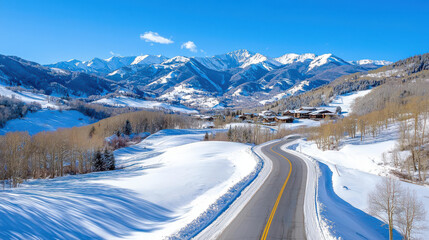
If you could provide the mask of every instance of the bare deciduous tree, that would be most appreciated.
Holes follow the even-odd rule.
[[[411,191],[407,188],[402,194],[399,203],[399,207],[400,205],[398,216],[396,222],[399,229],[404,239],[409,240],[418,233],[425,228],[424,223],[426,212],[422,202],[418,200],[417,196],[415,191]]]
[[[383,179],[381,182],[377,184],[375,189],[369,194],[368,198],[369,212],[373,215],[377,217],[389,225],[389,239],[392,240],[393,238],[394,219],[400,207],[400,195],[402,191],[399,181],[388,177]]]

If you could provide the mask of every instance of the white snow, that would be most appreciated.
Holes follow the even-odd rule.
[[[369,90],[364,90],[350,93],[342,95],[336,96],[329,104],[329,106],[336,107],[341,107],[342,115],[344,116],[348,116],[352,111],[353,104],[357,98],[362,97],[363,97],[369,93],[370,93],[372,89],[367,89]]]
[[[387,153],[396,147],[398,136],[398,124],[392,125],[380,135],[375,138],[367,136],[362,143],[359,137],[352,139],[346,139],[341,147],[338,151],[333,150],[323,151],[317,148],[315,143],[300,140],[294,149],[312,157],[325,164],[329,167],[332,172],[332,179],[333,189],[339,197],[349,203],[354,207],[368,213],[367,197],[369,192],[373,190],[375,186],[384,176],[388,176],[392,167],[383,162],[383,153]],[[424,203],[425,209],[429,210],[429,187],[403,182],[403,186],[416,191],[419,198]],[[359,225],[359,221],[367,222],[369,218],[358,218],[357,216],[356,221]],[[422,235],[429,236],[429,229],[425,229]],[[429,211],[426,217],[429,220]],[[333,203],[327,203],[328,206]]]
[[[174,57],[170,59],[168,59],[161,63],[163,65],[172,65],[176,67],[176,66],[180,66],[190,61],[190,59],[186,57],[181,56],[178,56]]]
[[[305,91],[304,88],[305,86],[309,86],[310,82],[306,80],[299,82],[298,84],[287,90],[287,93],[291,95],[293,95],[297,93],[303,92]]]
[[[20,188],[0,190],[0,212],[2,212],[0,238],[39,238],[52,239],[56,238],[99,239],[162,239],[171,235],[182,229],[198,217],[216,201],[255,169],[258,161],[252,154],[249,145],[235,143],[201,141],[206,131],[196,130],[164,130],[145,139],[140,144],[115,151],[116,163],[124,169],[41,180],[34,180],[24,184]],[[194,225],[190,230],[195,230]]]
[[[198,106],[206,108],[212,108],[217,106],[220,104],[219,100],[215,97],[210,95],[206,92],[195,89],[187,84],[182,84],[178,86],[175,86],[173,90],[159,97],[160,101],[165,99],[170,100],[180,99],[181,103],[185,103],[194,106]]]
[[[281,99],[286,97],[290,95],[288,92],[284,92],[280,93],[276,95],[269,99],[265,100],[259,101],[260,104],[265,105],[265,104],[280,100]]]
[[[318,121],[310,119],[294,119],[293,123],[283,123],[278,126],[280,127],[278,128],[291,130],[296,129],[302,127],[315,127],[320,126],[320,124],[324,121]]]
[[[138,65],[149,64],[159,64],[163,61],[167,59],[166,58],[160,55],[155,55],[157,56],[151,55],[143,55],[139,56],[138,55],[130,65],[135,65],[140,64]]]
[[[308,53],[300,55],[293,53],[289,53],[277,58],[275,58],[275,60],[285,65],[290,64],[297,62],[303,62],[307,60],[312,60],[316,58],[316,55],[314,54]]]
[[[230,127],[235,128],[235,127],[242,128],[253,128],[258,127],[262,130],[266,130],[272,132],[270,133],[275,133],[279,128],[282,129],[292,130],[295,129],[302,127],[316,127],[321,125],[319,124],[323,123],[323,121],[319,121],[308,119],[293,119],[295,120],[291,123],[282,123],[278,125],[274,126],[269,126],[258,123],[237,122],[233,123],[226,124],[223,129],[229,129]]]
[[[10,90],[5,87],[0,85],[0,95],[3,96],[12,98],[13,97],[27,103],[36,102],[41,104],[43,108],[57,108],[58,106],[49,102],[48,100],[49,96],[42,94],[38,94],[26,91],[22,91],[18,92]]]
[[[189,114],[193,114],[198,113],[198,111],[193,109],[188,108],[184,106],[178,106],[167,103],[162,102],[145,100],[134,98],[123,96],[117,96],[119,97],[109,98],[103,98],[96,101],[94,101],[94,103],[103,104],[112,106],[116,106],[125,107],[123,106],[131,107],[151,109],[161,109],[170,110],[175,112],[179,112]]]
[[[258,53],[257,53],[251,57],[244,62],[240,67],[241,68],[245,68],[252,65],[261,63],[263,67],[267,69],[268,70],[272,70],[272,68],[270,65],[276,66],[280,66],[282,64],[277,61],[273,59],[268,58]]]
[[[0,135],[4,135],[8,132],[19,131],[28,131],[31,136],[39,132],[44,131],[52,131],[56,130],[60,128],[68,128],[82,126],[87,125],[93,123],[93,120],[79,112],[73,110],[69,111],[65,111],[51,110],[44,109],[33,113],[28,113],[24,118],[20,119],[14,119],[7,122],[4,128],[0,128]]]
[[[309,64],[308,71],[312,70],[313,68],[317,67],[333,62],[337,63],[339,65],[345,65],[350,64],[343,60],[339,58],[338,58],[332,54],[325,54],[318,56]]]
[[[375,73],[371,73],[359,76],[361,77],[359,78],[369,77],[380,78],[391,77],[395,75],[396,77],[400,77],[406,74],[404,72],[399,70],[400,69],[393,69],[391,70],[383,71]]]
[[[365,65],[372,64],[381,66],[388,65],[392,64],[392,62],[384,60],[375,60],[367,59],[364,59],[355,61],[350,62],[353,64],[360,65]]]

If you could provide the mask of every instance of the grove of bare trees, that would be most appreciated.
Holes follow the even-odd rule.
[[[362,142],[368,137],[377,137],[390,126],[394,123],[399,126],[399,133],[398,146],[396,150],[390,154],[389,158],[394,165],[401,170],[395,174],[409,180],[423,182],[428,178],[429,162],[429,89],[427,80],[416,80],[412,82],[385,84],[374,90],[364,98],[357,100],[353,110],[352,114],[345,118],[326,122],[319,127],[313,128],[308,131],[309,135],[308,139],[314,141],[321,150],[335,150],[339,148],[342,140],[346,137],[354,138],[359,137]],[[409,156],[405,156],[400,152],[410,152]],[[391,89],[399,89],[395,92]]]
[[[414,235],[418,234],[420,230],[424,229],[425,225],[424,224],[426,213],[422,202],[418,200],[416,193],[402,187],[400,182],[390,177],[386,177],[379,183],[378,183],[373,191],[369,193],[368,200],[369,212],[387,224],[389,228],[389,239],[393,240],[393,230],[398,229],[405,240],[413,239]]]

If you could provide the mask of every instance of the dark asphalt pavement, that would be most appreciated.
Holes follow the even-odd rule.
[[[271,173],[261,187],[238,215],[224,231],[218,239],[250,240],[253,239],[306,239],[303,208],[307,173],[305,162],[296,156],[286,153],[279,148],[292,139],[288,139],[265,146],[261,149],[264,154],[272,160],[273,166]],[[279,195],[286,181],[286,184],[280,198]],[[280,199],[274,212],[275,207],[277,199]],[[270,222],[270,215],[273,215]]]

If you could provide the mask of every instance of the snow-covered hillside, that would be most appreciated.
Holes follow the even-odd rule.
[[[0,86],[0,95],[3,96],[11,98],[15,98],[22,101],[27,103],[36,102],[40,104],[44,108],[57,108],[58,106],[49,102],[49,96],[42,94],[38,94],[27,91],[21,91],[19,92],[10,90],[1,85]]]
[[[250,150],[250,146],[237,143],[215,142],[201,142],[206,131],[196,130],[164,130],[149,137],[137,145],[115,151],[115,156],[120,170],[62,177],[51,179],[30,181],[17,188],[0,190],[0,211],[3,215],[0,219],[0,239],[19,238],[37,238],[52,239],[56,238],[99,239],[163,239],[181,230],[199,216],[213,203],[233,186],[253,171],[258,162]],[[191,229],[196,229],[194,224]]]
[[[190,114],[195,114],[199,111],[189,108],[182,105],[174,105],[166,103],[156,101],[152,101],[139,99],[123,96],[119,96],[112,98],[103,98],[93,102],[95,103],[113,106],[125,107],[131,107],[151,109],[169,110],[175,112]]]
[[[353,103],[354,103],[357,98],[362,97],[371,92],[372,89],[367,89],[369,90],[365,90],[359,91],[337,96],[336,98],[332,100],[329,106],[336,107],[341,107],[342,113],[342,115],[347,116],[352,112]]]
[[[31,136],[39,132],[46,131],[52,131],[56,130],[60,128],[68,128],[82,126],[90,124],[94,122],[93,120],[79,112],[74,110],[66,111],[52,110],[44,109],[37,112],[29,113],[24,117],[20,119],[15,119],[11,120],[6,123],[5,127],[0,128],[0,135],[4,135],[8,132],[19,131],[28,131]]]

